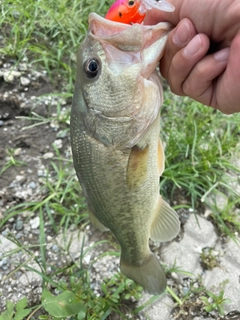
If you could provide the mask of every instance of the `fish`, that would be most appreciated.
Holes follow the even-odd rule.
[[[160,131],[160,106],[163,101],[163,93],[159,74],[156,68],[163,54],[167,36],[171,28],[169,23],[163,22],[153,26],[147,26],[139,24],[129,25],[108,20],[94,13],[89,13],[89,28],[86,36],[77,54],[77,72],[70,119],[70,131],[73,160],[75,170],[87,203],[89,216],[93,225],[103,231],[110,230],[114,235],[121,248],[120,269],[123,274],[137,283],[147,292],[151,294],[160,294],[166,289],[166,276],[157,257],[151,251],[149,247],[149,238],[158,242],[171,241],[179,233],[179,220],[177,214],[159,194],[159,178],[164,170],[164,149],[159,135]]]
[[[158,10],[164,11],[171,12],[175,9],[173,5],[164,0],[116,0],[109,9],[105,16],[105,18],[115,22],[119,22],[127,24],[134,24],[138,23],[138,24],[142,23],[146,15],[147,11],[153,8],[160,9]]]

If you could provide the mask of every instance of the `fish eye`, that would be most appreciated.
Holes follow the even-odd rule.
[[[133,6],[135,2],[134,0],[129,0],[128,3],[129,6]]]
[[[91,58],[87,60],[86,60],[84,64],[84,70],[88,78],[92,78],[96,77],[99,71],[100,62],[99,61],[97,58]]]

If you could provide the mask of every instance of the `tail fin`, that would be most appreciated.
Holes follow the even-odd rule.
[[[166,288],[167,283],[165,274],[156,256],[151,252],[149,256],[146,260],[142,265],[138,266],[128,265],[121,259],[120,266],[121,271],[124,275],[133,280],[138,284],[143,287],[145,291],[151,294],[161,294]]]

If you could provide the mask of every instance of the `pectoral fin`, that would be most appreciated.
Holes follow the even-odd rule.
[[[163,200],[161,196],[159,198],[155,213],[155,217],[152,223],[150,231],[150,237],[153,241],[157,241],[163,242],[172,240],[179,233],[180,225],[179,219],[177,214],[168,204],[168,203]]]
[[[146,178],[148,167],[148,161],[149,147],[147,146],[143,149],[139,148],[136,144],[132,149],[129,157],[127,171],[127,182],[129,189],[133,189],[139,187]]]
[[[94,227],[95,227],[101,231],[108,231],[109,229],[104,226],[93,213],[89,210],[88,211],[88,212],[90,220]]]

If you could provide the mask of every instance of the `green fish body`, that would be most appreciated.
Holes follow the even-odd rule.
[[[106,20],[93,13],[89,15],[89,31],[78,53],[77,75],[71,115],[71,140],[74,164],[76,172],[86,198],[92,223],[101,230],[110,229],[115,236],[121,247],[120,269],[122,273],[139,284],[149,293],[156,294],[163,292],[166,287],[166,278],[157,258],[149,249],[149,238],[155,241],[168,241],[174,238],[179,232],[179,222],[177,214],[159,195],[159,179],[164,169],[164,150],[159,136],[160,128],[160,119],[159,110],[163,99],[162,88],[156,67],[163,53],[167,35],[170,29],[169,24],[161,23],[155,26],[135,25],[131,26]]]

